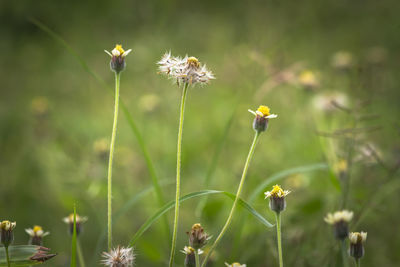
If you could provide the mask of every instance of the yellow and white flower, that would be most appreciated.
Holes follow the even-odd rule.
[[[271,198],[269,197],[276,198],[282,198],[286,196],[290,193],[292,193],[288,190],[284,190],[278,185],[274,185],[272,190],[264,193],[265,194],[265,198]]]
[[[352,244],[363,243],[366,241],[367,237],[367,232],[351,232],[349,235],[349,239]]]
[[[241,264],[237,262],[235,262],[231,264],[229,264],[225,262],[225,265],[228,267],[246,267],[246,264]]]
[[[342,211],[337,211],[332,214],[333,213],[328,213],[324,219],[324,221],[328,223],[329,224],[333,225],[343,221],[347,223],[351,221],[353,217],[353,213],[352,211],[344,210],[340,210]]]
[[[132,50],[133,49],[129,49],[125,51],[122,47],[122,45],[117,44],[114,49],[110,52],[106,50],[103,50],[111,57],[121,57],[123,58],[127,56]]]
[[[50,234],[50,232],[44,232],[41,226],[36,225],[32,228],[25,229],[26,233],[31,237],[44,237]]]

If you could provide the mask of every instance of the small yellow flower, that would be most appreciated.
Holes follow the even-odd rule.
[[[225,265],[228,267],[246,267],[246,264],[241,264],[237,262],[235,262],[231,264],[229,264],[225,262]]]
[[[315,88],[319,86],[319,82],[315,73],[309,70],[304,70],[306,71],[301,72],[299,76],[298,80],[300,84],[301,85],[307,88],[311,89]]]
[[[268,106],[260,105],[256,111],[254,111],[249,109],[248,111],[256,116],[258,115],[259,116],[263,118],[275,118],[278,116],[275,114],[270,114],[270,108]]]
[[[16,226],[16,222],[11,222],[7,220],[3,221],[2,221],[0,225],[1,230],[10,231],[12,231]]]
[[[324,218],[325,222],[332,225],[343,221],[347,223],[351,221],[353,217],[353,213],[352,211],[344,210],[340,210],[342,211],[337,211],[332,214],[333,213],[328,213],[326,217]]]
[[[364,256],[365,252],[363,244],[366,241],[367,237],[367,233],[365,232],[353,232],[349,234],[350,245],[349,254],[357,260],[361,259]]]
[[[46,236],[50,234],[49,232],[44,232],[41,226],[36,225],[32,228],[25,229],[26,233],[31,237],[42,237]]]
[[[132,50],[133,49],[129,49],[125,51],[122,47],[122,45],[117,44],[114,49],[110,52],[106,50],[104,50],[106,53],[112,57],[121,57],[123,58],[127,56]]]
[[[284,190],[278,185],[274,185],[272,190],[270,191],[265,192],[265,198],[271,197],[274,198],[282,198],[289,194],[291,192],[288,190]]]

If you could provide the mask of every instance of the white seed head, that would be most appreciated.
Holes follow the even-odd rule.
[[[206,65],[202,65],[195,57],[191,57],[185,56],[184,58],[176,57],[172,57],[171,52],[167,52],[161,59],[157,64],[159,65],[159,72],[165,74],[170,78],[175,80],[179,83],[183,83],[194,84],[198,83],[201,84],[207,84],[210,80],[215,79],[213,73],[206,68]]]
[[[134,263],[135,257],[133,250],[134,249],[130,247],[128,248],[120,247],[116,247],[118,248],[112,250],[109,252],[103,252],[102,256],[105,258],[101,261],[103,265],[110,267],[132,267]]]
[[[332,214],[333,213],[328,213],[324,219],[324,221],[328,223],[328,224],[332,224],[332,225],[342,221],[347,223],[351,221],[353,217],[353,211],[343,210],[341,211],[337,211]]]

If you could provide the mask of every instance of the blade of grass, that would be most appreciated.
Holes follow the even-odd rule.
[[[224,130],[218,143],[218,145],[213,155],[211,162],[204,180],[204,188],[208,188],[210,185],[211,179],[216,169],[218,161],[222,151],[227,139],[229,131],[231,128],[236,111],[236,108],[235,108],[225,126]],[[206,196],[200,200],[197,206],[195,212],[196,217],[200,217],[205,206],[207,202],[208,197]]]
[[[137,241],[147,229],[149,229],[153,223],[157,221],[160,217],[168,211],[175,207],[175,201],[171,201],[166,204],[160,209],[144,223],[142,225],[139,229],[133,236],[128,246],[134,246]],[[212,190],[204,190],[201,191],[190,193],[184,196],[180,197],[179,201],[180,203],[187,200],[195,197],[204,196],[212,194],[221,194],[226,196],[232,200],[235,200],[235,195],[224,191]],[[246,202],[240,198],[238,204],[243,207],[255,217],[260,222],[267,227],[272,227],[274,226]]]
[[[76,206],[74,203],[73,225],[73,233],[72,237],[71,254],[71,267],[76,267],[76,255],[77,241],[76,224]]]
[[[160,207],[164,205],[165,201],[159,182],[158,176],[157,176],[154,165],[146,146],[144,139],[126,105],[122,99],[120,101],[120,105],[125,117],[132,132],[136,138],[145,160],[147,168],[151,177],[158,203]],[[107,84],[98,74],[91,70],[91,69],[86,62],[65,40],[51,29],[41,22],[34,18],[27,19],[33,24],[46,33],[65,48],[79,63],[85,71],[93,77],[103,88],[108,90],[111,95],[115,95],[114,94],[113,88],[109,87]],[[166,233],[170,236],[169,224],[166,216],[164,219],[164,225]]]

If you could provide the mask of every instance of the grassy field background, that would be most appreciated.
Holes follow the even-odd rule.
[[[113,94],[87,72],[71,53],[55,39],[31,22],[33,17],[62,37],[112,91],[114,78],[109,69],[109,57],[103,50],[111,50],[117,42],[134,51],[127,57],[127,67],[121,77],[121,96],[143,137],[168,202],[174,198],[176,140],[181,89],[158,73],[156,63],[167,50],[174,55],[194,55],[215,73],[217,79],[209,85],[191,89],[188,96],[183,143],[182,194],[207,189],[216,189],[235,193],[253,134],[252,116],[246,109],[255,109],[263,103],[280,116],[270,122],[268,131],[262,135],[251,165],[243,196],[245,200],[267,179],[280,172],[302,167],[274,182],[293,192],[287,198],[287,209],[283,215],[283,245],[285,266],[341,266],[340,250],[330,228],[323,220],[326,213],[339,209],[343,200],[338,162],[346,161],[351,178],[347,208],[355,212],[351,230],[369,232],[363,266],[398,266],[400,259],[399,203],[400,125],[400,75],[399,1],[380,1],[311,0],[301,1],[207,1],[1,1],[0,6],[0,81],[0,219],[17,220],[15,244],[25,244],[29,238],[22,230],[38,223],[51,233],[43,244],[60,254],[44,266],[69,266],[70,238],[62,218],[71,213],[75,202],[79,214],[89,218],[80,237],[87,266],[98,266],[100,257],[95,247],[106,225],[107,153],[113,118]],[[264,226],[241,210],[236,215],[233,225],[217,249],[213,266],[223,266],[224,262],[238,261],[249,266],[277,266],[275,230]],[[118,131],[114,169],[114,208],[117,213],[127,202],[152,185],[148,169],[136,137],[121,111]],[[187,244],[186,233],[193,223],[201,222],[207,232],[216,237],[233,203],[227,197],[210,195],[201,217],[194,212],[201,198],[195,198],[182,203],[178,239],[178,250]],[[137,266],[166,266],[171,243],[159,220],[136,243]],[[154,194],[150,191],[114,223],[114,243],[126,245],[137,230],[159,207]],[[332,58],[339,50],[352,54],[352,63],[343,71],[332,66]],[[255,209],[273,222],[273,216],[262,194],[257,194],[253,204]],[[338,108],[326,104],[326,96],[341,94],[345,101]],[[306,71],[312,71],[317,83],[310,88],[301,83]],[[212,173],[210,186],[205,189],[204,180],[208,173]],[[183,265],[184,254],[178,252],[177,261]],[[168,218],[172,227],[173,213],[168,212]],[[100,244],[101,252],[107,246],[104,240]],[[300,171],[311,166],[314,170]]]

